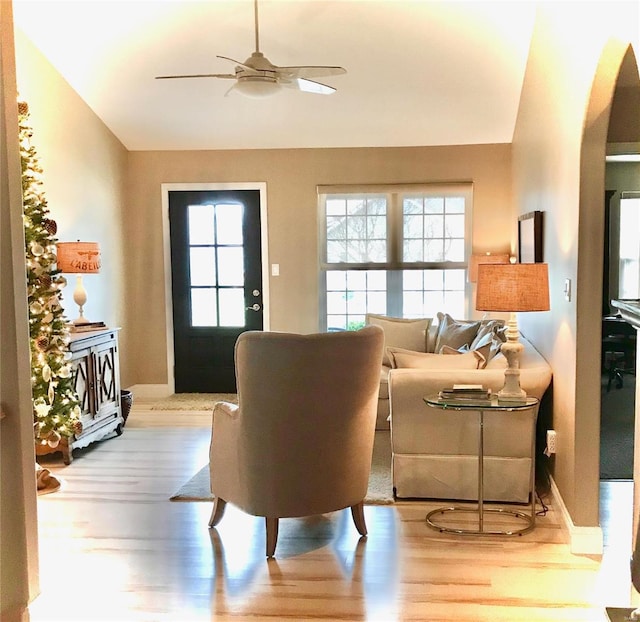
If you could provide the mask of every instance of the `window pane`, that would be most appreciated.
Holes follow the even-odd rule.
[[[327,210],[326,224],[327,258],[327,263],[382,263],[387,261],[387,246],[386,199],[379,197],[359,197],[343,201],[340,210],[337,205],[331,205],[331,213]]]
[[[444,213],[444,197],[430,197],[425,199],[425,213],[432,214],[440,214]]]
[[[343,271],[327,271],[326,273],[327,291],[339,289],[344,290],[346,287],[346,277],[347,273]]]
[[[382,216],[368,216],[368,238],[386,239],[386,217]]]
[[[620,201],[619,261],[619,289],[618,296],[623,299],[636,299],[640,297],[640,247],[637,242],[640,235],[640,199],[626,198]]]
[[[422,198],[405,198],[403,205],[403,214],[423,214],[423,202]]]
[[[243,248],[231,247],[232,248],[218,247],[218,279],[219,285],[230,286],[238,285],[243,287],[244,283],[244,269]]]
[[[371,270],[366,272],[368,289],[370,291],[386,291],[387,287],[387,272],[384,270]]]
[[[367,239],[366,218],[363,216],[350,216],[347,221],[347,238],[350,240],[363,240]]]
[[[328,315],[327,320],[327,325],[328,331],[337,330],[347,330],[347,319],[345,315]]]
[[[334,215],[342,215],[346,214],[346,199],[327,199],[326,202],[326,208],[325,206],[327,216]]]
[[[407,262],[420,262],[424,260],[424,244],[422,238],[417,240],[405,240],[403,246],[403,260]]]
[[[369,291],[367,298],[367,312],[381,315],[385,315],[387,312],[387,307],[386,292],[381,292]]]
[[[328,314],[342,314],[346,313],[347,308],[346,297],[346,292],[339,292],[331,291],[327,293],[327,310]]]
[[[352,271],[345,272],[346,278],[347,287],[352,290],[365,290],[367,285],[367,271]]]
[[[418,238],[422,239],[424,234],[423,223],[424,225],[424,219],[422,215],[405,215],[404,220],[404,239],[413,238]]]
[[[188,208],[188,232],[190,245],[214,244],[214,205],[190,205]]]
[[[387,248],[385,240],[375,240],[370,242],[368,246],[368,261],[373,262],[381,263],[386,262],[387,258]]]
[[[444,234],[444,217],[437,215],[426,215],[425,220],[424,234],[425,238],[441,238]]]
[[[234,244],[243,245],[243,206],[240,204],[218,204],[216,207],[216,231],[218,244]]]
[[[220,326],[235,327],[241,327],[245,325],[245,316],[244,293],[243,288],[233,288],[229,289],[219,289],[220,315]]]
[[[211,247],[193,247],[189,249],[190,261],[190,284],[193,286],[211,286],[216,284],[215,248]]]
[[[199,289],[191,289],[191,325],[197,327],[212,326],[217,326],[217,317],[216,290],[213,288]]]
[[[454,213],[464,214],[465,208],[465,201],[464,197],[448,197],[446,200],[446,207],[445,207],[447,214]]]
[[[464,240],[458,239],[452,239],[445,242],[445,246],[444,259],[447,261],[464,262],[464,246],[465,248]]]
[[[412,290],[423,290],[423,271],[415,270],[408,270],[403,272],[403,288],[405,291]]]
[[[346,241],[327,241],[327,263],[342,263],[347,261]]]
[[[464,216],[460,215],[453,215],[451,216],[446,216],[445,221],[445,236],[450,237],[464,239],[465,227]]]
[[[444,261],[443,239],[425,239],[424,244],[424,262],[440,262]]]

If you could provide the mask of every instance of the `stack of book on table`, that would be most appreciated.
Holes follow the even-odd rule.
[[[87,322],[80,324],[67,324],[69,332],[73,333],[88,332],[96,330],[106,329],[107,327],[105,323],[101,321],[94,322]]]
[[[490,389],[485,388],[481,385],[469,384],[455,384],[450,388],[445,388],[440,391],[439,398],[448,402],[473,405],[487,405],[491,404],[491,400],[492,394]]]

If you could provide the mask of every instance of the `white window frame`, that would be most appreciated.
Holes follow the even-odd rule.
[[[326,271],[343,270],[379,270],[387,272],[390,276],[387,285],[387,315],[398,316],[405,315],[402,311],[402,296],[401,270],[438,270],[461,269],[467,271],[472,243],[473,184],[469,182],[455,183],[393,185],[343,186],[318,186],[319,278],[319,314],[320,330],[327,330],[327,298]],[[363,195],[385,195],[387,202],[387,262],[341,263],[328,263],[327,258],[326,219],[326,202],[328,198],[345,196],[356,198]],[[449,261],[435,262],[430,261],[416,262],[407,262],[402,259],[403,243],[403,196],[420,195],[427,197],[463,197],[465,202],[464,214],[465,218],[464,235],[464,260],[456,262]],[[442,312],[453,312],[457,317],[462,313],[466,317],[471,317],[471,292],[470,285],[465,274],[464,285],[464,309],[448,310],[443,307]],[[396,273],[398,277],[393,277],[391,273]]]

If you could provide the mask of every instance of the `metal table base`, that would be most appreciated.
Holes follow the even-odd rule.
[[[537,416],[538,399],[529,397],[526,404],[518,405],[500,404],[496,402],[489,407],[463,406],[435,398],[424,399],[429,406],[446,409],[461,410],[478,410],[479,437],[478,446],[478,499],[476,507],[451,506],[438,508],[426,514],[426,524],[440,532],[464,535],[486,535],[519,536],[529,532],[535,528],[535,423]],[[536,408],[536,412],[532,419],[532,434],[529,513],[523,511],[501,507],[484,508],[484,416],[485,410],[523,410],[528,408]],[[478,528],[460,528],[452,527],[438,521],[436,517],[456,513],[467,513],[476,514],[478,518]],[[492,529],[485,526],[485,514],[509,516],[524,523],[523,527],[511,529]]]

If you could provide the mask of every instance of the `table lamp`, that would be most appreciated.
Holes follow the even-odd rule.
[[[100,273],[101,261],[99,244],[95,242],[78,242],[57,242],[57,267],[60,272],[70,274],[74,272],[77,276],[76,284],[73,295],[74,302],[79,306],[79,317],[73,321],[74,326],[90,323],[83,315],[83,308],[87,300],[87,294],[83,284],[82,275]]]
[[[548,276],[548,265],[544,263],[516,263],[514,264],[479,264],[478,269],[478,276],[476,298],[476,309],[482,311],[507,312],[511,314],[507,326],[507,341],[502,345],[501,350],[507,360],[508,365],[505,371],[505,383],[503,388],[498,394],[498,399],[506,401],[518,401],[526,398],[526,393],[520,386],[520,377],[519,358],[524,346],[519,340],[519,333],[517,325],[516,312],[545,311],[550,310]]]

